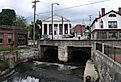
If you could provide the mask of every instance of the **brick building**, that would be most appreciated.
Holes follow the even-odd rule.
[[[27,41],[28,33],[27,29],[23,28],[25,27],[11,26],[0,26],[0,48],[4,48],[11,47],[11,46],[16,47],[20,45],[27,45]]]
[[[85,38],[85,34],[86,28],[85,30],[85,25],[78,24],[73,28],[74,34],[75,32],[75,37],[78,37],[80,39],[84,39]]]

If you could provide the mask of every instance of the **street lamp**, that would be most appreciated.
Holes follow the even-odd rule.
[[[54,30],[53,25],[53,8],[54,4],[59,5],[58,3],[52,3],[52,12],[51,10],[52,14],[52,40],[53,40],[54,31],[53,33]]]
[[[33,34],[33,47],[35,47],[35,27],[36,15],[36,3],[41,1],[36,0],[31,3],[34,3],[33,7],[34,9],[34,21]]]

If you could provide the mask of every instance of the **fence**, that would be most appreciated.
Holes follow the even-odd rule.
[[[108,44],[100,43],[96,43],[96,50],[98,50],[104,54],[111,58],[115,61],[116,61],[121,64],[121,48],[119,47],[113,46],[113,44]]]

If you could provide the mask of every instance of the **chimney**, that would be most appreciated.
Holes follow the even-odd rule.
[[[118,8],[118,13],[120,13],[121,15],[121,7]]]
[[[105,13],[105,8],[101,8],[101,11],[102,17]]]

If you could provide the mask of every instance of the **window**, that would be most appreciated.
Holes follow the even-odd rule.
[[[114,14],[110,14],[109,17],[116,17],[116,15]]]
[[[3,41],[3,33],[0,33],[0,43],[4,42]]]
[[[100,21],[100,28],[103,28],[103,21]]]
[[[57,29],[58,25],[59,24],[54,24],[54,35],[57,35],[57,31],[58,27]]]
[[[109,32],[109,39],[118,39],[118,33],[116,32]]]
[[[97,37],[99,39],[107,39],[107,35],[105,31],[99,31]]]
[[[108,21],[108,24],[109,28],[117,28],[117,21]]]
[[[49,24],[49,33],[51,36],[52,32],[52,24]]]
[[[11,34],[8,34],[8,43],[11,43],[13,39],[13,34],[9,33]]]
[[[65,30],[65,34],[68,34],[68,24],[64,24]]]
[[[44,34],[47,34],[47,24],[44,24]]]
[[[119,38],[121,41],[121,31],[119,34]]]
[[[63,28],[62,24],[59,24],[59,33],[60,35],[63,34]]]
[[[25,45],[27,43],[26,36],[25,34],[18,34],[18,45]]]

